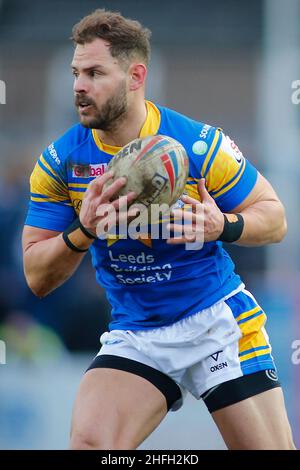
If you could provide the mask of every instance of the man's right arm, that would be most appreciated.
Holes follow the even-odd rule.
[[[65,244],[61,233],[29,226],[24,226],[22,242],[23,248],[24,273],[29,287],[36,296],[42,298],[69,279],[81,262],[85,254],[73,251]],[[72,235],[72,243],[80,249],[88,249],[93,240],[90,239],[83,234],[79,228]]]
[[[76,270],[83,258],[85,253],[74,251],[66,244],[61,233],[56,231],[33,227],[26,224],[23,233],[23,249],[24,271],[27,282],[33,293],[39,297],[43,297],[65,282]],[[126,208],[134,200],[135,196],[133,192],[116,199],[120,190],[126,183],[126,179],[122,177],[117,179],[108,187],[104,190],[104,186],[113,176],[112,172],[107,172],[90,183],[85,193],[80,214],[80,221],[87,231],[96,235],[96,228],[99,222],[104,219],[109,220],[107,216],[97,215],[97,208],[105,206],[107,212],[112,214],[111,220],[113,225],[116,221],[114,215],[114,213],[124,206],[125,211],[122,215],[126,218]],[[80,250],[87,250],[94,240],[88,237],[82,232],[80,228],[77,228],[68,234],[68,238],[72,245]]]

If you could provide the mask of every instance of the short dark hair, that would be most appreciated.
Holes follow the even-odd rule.
[[[136,57],[141,60],[147,65],[150,58],[150,41],[151,31],[143,26],[137,21],[123,17],[119,12],[113,12],[103,9],[96,9],[94,12],[84,17],[81,21],[74,25],[71,38],[75,44],[82,44],[88,43],[98,38],[106,40],[110,45],[110,54],[114,57],[128,62]]]

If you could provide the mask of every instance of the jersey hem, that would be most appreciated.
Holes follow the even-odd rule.
[[[114,323],[116,324],[109,323],[109,331],[118,330],[140,331],[151,330],[168,326],[175,324],[191,316],[196,315],[200,313],[204,310],[211,307],[211,306],[224,301],[228,299],[244,289],[245,287],[244,283],[240,283],[238,287],[219,299],[204,307],[199,310],[199,308],[195,311],[190,312],[187,314],[173,321],[168,322],[163,324],[147,326],[142,327],[138,325],[120,324]]]

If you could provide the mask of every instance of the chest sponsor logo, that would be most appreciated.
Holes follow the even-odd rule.
[[[155,283],[170,280],[172,275],[172,264],[157,265],[154,256],[143,252],[136,255],[130,254],[130,255],[123,253],[116,255],[109,249],[109,257],[111,261],[110,268],[115,275],[116,279],[119,283],[124,285],[143,284]]]
[[[106,169],[107,165],[106,163],[101,163],[103,164],[80,165],[73,165],[72,170],[72,177],[77,178],[86,178],[95,177],[103,175]]]

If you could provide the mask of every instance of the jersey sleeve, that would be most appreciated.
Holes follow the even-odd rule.
[[[258,173],[256,169],[243,155],[234,142],[219,129],[217,129],[211,149],[208,153],[202,166],[201,174],[206,180],[206,185],[210,194],[215,200],[218,206],[223,212],[230,211],[242,203],[252,190],[256,182]]]
[[[70,200],[63,164],[52,143],[43,153],[38,160],[30,177],[30,200],[25,225],[62,232],[72,223],[76,216]]]

